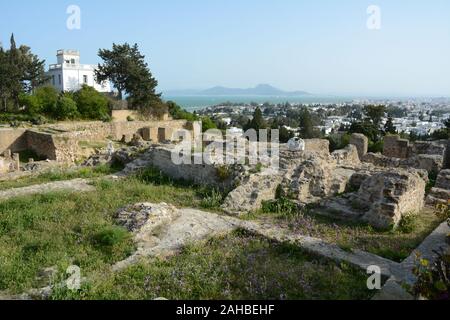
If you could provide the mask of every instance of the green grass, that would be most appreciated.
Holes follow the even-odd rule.
[[[72,264],[78,265],[86,272],[101,270],[113,263],[123,259],[132,252],[133,246],[130,240],[122,235],[100,234],[98,233],[114,227],[112,215],[120,208],[132,203],[143,202],[165,202],[180,206],[199,207],[201,200],[194,189],[171,186],[159,186],[146,183],[137,178],[130,178],[119,181],[101,180],[95,182],[97,192],[81,193],[56,193],[16,198],[0,203],[0,291],[7,290],[18,293],[37,285],[35,278],[41,269],[56,266],[61,270]],[[110,237],[112,242],[119,242],[111,246],[107,245]]]
[[[107,165],[101,165],[96,167],[85,167],[73,169],[57,169],[42,173],[38,175],[21,178],[17,180],[11,181],[6,181],[0,182],[0,190],[5,190],[13,188],[17,188],[40,184],[45,183],[57,181],[69,180],[78,178],[82,178],[86,179],[102,177],[103,176],[114,173],[121,169],[120,167],[111,166]]]
[[[232,299],[249,299],[253,300],[268,299],[272,300],[287,299],[368,299],[371,295],[366,286],[367,276],[362,272],[345,265],[338,265],[333,262],[318,259],[305,253],[296,247],[289,245],[274,243],[239,230],[230,235],[222,237],[216,237],[204,242],[188,245],[178,254],[167,259],[155,258],[128,268],[118,273],[96,273],[93,279],[85,284],[79,292],[59,290],[53,294],[53,299],[107,299],[116,300],[129,299],[144,300],[162,297],[173,300],[185,299],[189,300]]]
[[[370,252],[395,261],[400,262],[407,258],[412,252],[443,220],[438,218],[431,209],[425,209],[417,215],[409,215],[400,223],[400,227],[394,231],[383,231],[377,230],[366,224],[348,222],[327,217],[315,214],[313,210],[302,212],[297,211],[297,214],[280,212],[272,213],[256,213],[249,215],[248,219],[258,219],[267,220],[282,227],[286,227],[297,233],[308,236],[319,238],[331,243],[334,243],[347,250],[358,249]]]

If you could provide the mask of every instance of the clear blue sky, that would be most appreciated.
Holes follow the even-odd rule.
[[[450,0],[307,0],[131,0],[127,1],[105,0],[70,0],[7,1],[0,0],[0,39],[7,48],[11,32],[15,33],[17,43],[30,45],[34,52],[50,63],[54,62],[57,49],[80,49],[84,63],[98,63],[97,49],[110,47],[112,43],[137,42],[146,55],[152,71],[159,81],[161,89],[205,88],[217,85],[236,87],[249,87],[261,83],[268,83],[286,90],[304,90],[318,94],[365,95],[450,95]],[[371,4],[379,5],[382,15],[381,30],[373,31],[366,27],[367,16],[366,9]],[[71,3],[81,7],[81,30],[68,30],[66,9]]]

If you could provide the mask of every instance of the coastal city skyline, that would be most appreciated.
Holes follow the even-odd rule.
[[[430,5],[417,1],[347,1],[338,4],[324,1],[313,3],[304,1],[262,2],[248,1],[244,3],[195,1],[187,4],[181,1],[153,2],[138,1],[135,5],[98,1],[94,3],[82,0],[77,2],[59,1],[44,1],[29,3],[26,11],[20,3],[9,4],[0,10],[0,40],[7,49],[10,35],[14,33],[18,44],[28,44],[48,65],[54,63],[56,49],[75,49],[81,52],[84,62],[94,64],[100,62],[97,49],[110,46],[114,42],[138,43],[153,73],[159,81],[158,90],[206,89],[217,86],[247,88],[266,83],[287,91],[303,90],[317,95],[402,97],[449,96],[450,80],[444,75],[450,73],[450,44],[447,40],[450,35],[450,23],[446,14],[450,8],[448,1],[435,1]],[[72,18],[75,27],[68,28]],[[49,21],[43,25],[40,20]]]

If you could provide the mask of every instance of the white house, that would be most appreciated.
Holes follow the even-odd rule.
[[[95,80],[94,72],[97,66],[96,65],[80,64],[80,55],[79,51],[73,50],[57,50],[57,64],[50,64],[47,74],[50,78],[50,84],[58,90],[61,91],[77,91],[85,84],[95,88],[98,92],[112,92],[112,88],[109,81],[105,81],[101,83],[97,83]]]

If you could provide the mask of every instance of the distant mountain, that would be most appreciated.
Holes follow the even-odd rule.
[[[284,91],[267,84],[261,84],[253,88],[242,89],[240,88],[230,88],[218,86],[209,89],[203,90],[188,90],[168,91],[164,94],[169,95],[194,95],[217,96],[298,96],[309,95],[309,93],[302,91],[294,91],[292,92]]]

